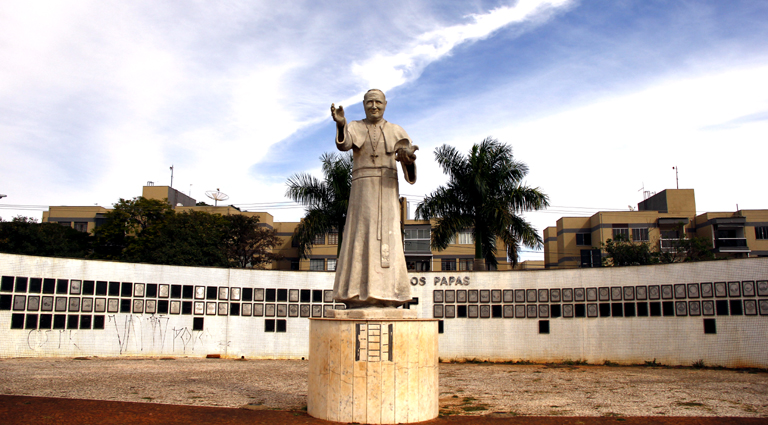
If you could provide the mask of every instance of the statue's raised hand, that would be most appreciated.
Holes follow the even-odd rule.
[[[344,127],[346,123],[346,120],[344,111],[343,106],[340,105],[337,109],[332,102],[331,109],[331,114],[333,119],[336,123],[338,127]]]
[[[416,158],[415,151],[420,148],[416,145],[406,146],[396,148],[395,157],[396,160],[405,164],[411,164],[415,162]]]

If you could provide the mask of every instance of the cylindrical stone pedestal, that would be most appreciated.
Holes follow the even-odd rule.
[[[378,424],[412,423],[429,420],[438,417],[438,325],[436,320],[418,319],[367,318],[363,319],[334,318],[330,319],[310,319],[309,360],[308,412],[311,416],[330,421]]]

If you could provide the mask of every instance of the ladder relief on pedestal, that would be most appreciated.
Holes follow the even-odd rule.
[[[393,328],[393,324],[369,323],[356,323],[356,361],[371,362],[392,361]]]

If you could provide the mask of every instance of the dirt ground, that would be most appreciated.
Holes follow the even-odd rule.
[[[536,416],[589,416],[620,417],[647,416],[689,416],[768,417],[768,372],[753,371],[652,367],[620,367],[577,365],[519,365],[479,363],[441,363],[440,368],[440,407],[442,416],[485,415],[493,417]],[[19,358],[0,360],[0,394],[155,403],[197,406],[246,407],[254,409],[303,410],[306,404],[308,362],[296,360],[251,360],[176,358]]]

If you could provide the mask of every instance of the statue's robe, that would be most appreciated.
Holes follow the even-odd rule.
[[[379,138],[375,150],[368,127],[364,121],[352,121],[345,126],[343,140],[340,141],[337,129],[336,146],[341,151],[353,150],[353,163],[351,191],[343,237],[336,271],[333,296],[335,300],[343,302],[349,307],[382,306],[399,306],[411,299],[401,231],[398,180],[395,153],[398,148],[412,145],[411,139],[400,126],[382,120],[376,125],[383,136]],[[401,161],[406,182],[413,184],[416,180],[416,164]]]

